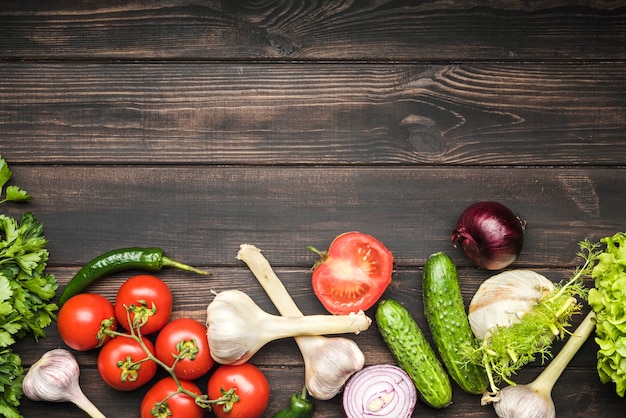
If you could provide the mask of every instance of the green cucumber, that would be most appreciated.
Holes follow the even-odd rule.
[[[469,362],[466,353],[473,348],[478,349],[478,344],[470,327],[462,296],[456,267],[453,262],[446,254],[440,252],[434,254],[429,257],[424,267],[422,289],[425,313],[432,335],[433,340],[443,362],[452,378],[465,392],[473,394],[481,394],[488,388],[488,377],[484,367]]]
[[[377,307],[375,317],[380,334],[402,369],[406,371],[414,383],[422,401],[432,407],[439,409],[444,408],[452,402],[452,389],[450,380],[443,366],[437,357],[435,352],[410,313],[397,301],[389,299],[380,302]]]

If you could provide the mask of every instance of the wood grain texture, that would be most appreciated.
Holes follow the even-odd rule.
[[[50,242],[51,264],[81,265],[100,253],[114,248],[137,245],[170,247],[175,255],[199,265],[236,265],[235,255],[240,244],[248,242],[270,251],[277,265],[311,266],[316,257],[306,246],[326,248],[337,234],[352,230],[373,234],[391,249],[399,266],[420,266],[433,251],[452,250],[450,236],[462,211],[474,201],[495,200],[505,203],[527,222],[525,250],[518,260],[519,265],[532,267],[576,265],[577,242],[587,238],[594,240],[622,229],[626,195],[614,191],[626,188],[626,172],[622,169],[584,169],[496,168],[479,170],[458,168],[413,168],[293,167],[152,166],[52,167],[27,166],[15,168],[15,180],[37,197],[28,207],[44,223]],[[459,259],[460,266],[469,265],[467,260]],[[22,205],[9,208],[21,211]]]
[[[271,2],[162,0],[147,3],[87,1],[42,5],[34,1],[5,1],[0,17],[0,57],[11,59],[38,58],[67,59],[102,58],[108,59],[315,60],[435,61],[442,60],[557,60],[622,59],[626,43],[625,4],[602,1],[569,2],[565,1],[512,2],[500,1],[482,1],[452,2],[444,0],[428,2],[394,1]]]
[[[0,142],[4,156],[14,162],[108,164],[116,163],[287,164],[450,165],[508,165],[512,166],[563,165],[619,165],[626,161],[622,133],[626,120],[626,68],[625,64],[549,65],[487,64],[457,65],[299,64],[290,65],[169,63],[165,64],[6,63],[0,67]]]
[[[31,203],[2,205],[1,212],[17,218],[29,210],[43,223],[50,253],[49,268],[62,288],[83,264],[106,250],[128,246],[161,246],[169,257],[213,271],[209,279],[169,268],[158,274],[172,287],[175,303],[173,317],[187,316],[202,320],[214,292],[232,288],[245,289],[265,311],[278,313],[244,264],[234,258],[241,243],[259,245],[304,314],[326,312],[312,293],[310,268],[317,257],[306,246],[324,249],[342,231],[360,230],[378,237],[395,255],[393,281],[383,296],[402,301],[430,339],[421,297],[421,271],[429,254],[446,251],[458,266],[466,305],[480,284],[493,273],[474,268],[449,239],[461,210],[477,200],[496,200],[506,204],[527,222],[524,250],[513,267],[532,268],[556,282],[568,277],[580,263],[578,242],[623,231],[626,202],[626,3],[601,0],[520,2],[476,0],[415,2],[403,0],[337,1],[155,0],[138,2],[6,0],[0,6],[0,153],[13,170],[12,182],[35,196]],[[552,392],[559,417],[623,417],[623,402],[612,385],[601,385],[595,367],[597,344],[588,340]],[[269,343],[253,359],[267,375],[273,390],[267,416],[286,406],[289,395],[301,390],[304,374],[303,360],[292,338]],[[100,380],[96,367],[97,352],[75,353],[81,365],[81,383],[86,393],[109,417],[136,417],[145,388],[130,394],[113,391]],[[455,386],[453,405],[438,412],[420,403],[413,416],[495,418],[495,412]],[[362,349],[368,365],[395,362],[374,326],[353,338]],[[53,325],[38,343],[27,337],[15,346],[27,368],[47,350],[64,345]],[[69,404],[34,403],[24,398],[21,410],[25,417],[81,417],[85,414]],[[112,275],[89,288],[113,300],[120,284],[137,270]],[[343,417],[340,396],[316,404],[315,418]],[[520,384],[533,380],[544,366],[538,359],[517,375]]]

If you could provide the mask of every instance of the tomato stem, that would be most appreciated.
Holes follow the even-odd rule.
[[[130,357],[125,360],[118,362],[118,367],[124,367],[124,372],[122,376],[128,375],[132,377],[134,371],[135,376],[137,367],[144,362],[152,360],[167,372],[177,385],[177,390],[167,396],[162,400],[155,404],[151,411],[153,416],[158,417],[167,400],[179,393],[182,393],[193,398],[195,403],[199,406],[210,411],[213,405],[224,405],[224,412],[229,412],[235,403],[239,401],[239,397],[235,393],[235,388],[231,388],[227,390],[222,389],[220,398],[214,399],[209,399],[207,394],[200,395],[183,387],[174,371],[176,366],[179,361],[186,357],[193,358],[198,350],[194,340],[182,340],[177,345],[180,349],[174,360],[172,366],[168,366],[151,352],[146,345],[142,337],[141,331],[141,327],[146,323],[148,318],[156,313],[157,308],[146,309],[146,302],[140,301],[143,306],[137,307],[136,305],[124,306],[126,312],[127,320],[130,325],[130,334],[122,333],[118,331],[112,330],[108,327],[104,327],[106,320],[102,321],[102,332],[114,338],[119,337],[131,338],[139,344],[146,354],[146,358],[133,362]],[[133,318],[136,320],[131,321],[131,311],[136,314],[138,307],[142,315],[142,320],[137,320],[137,315]]]
[[[306,248],[319,256],[319,258],[313,265],[311,270],[313,270],[324,262],[328,257],[328,251],[321,251],[316,248],[312,246],[307,246]]]
[[[234,403],[239,402],[239,397],[235,394],[236,388],[231,388],[227,390],[220,388],[221,397],[215,400],[209,400],[208,402],[218,405],[222,405],[224,412],[228,413],[232,410]]]

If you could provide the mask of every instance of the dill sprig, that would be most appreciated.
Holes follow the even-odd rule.
[[[582,251],[577,254],[585,260],[584,265],[576,269],[572,277],[567,282],[556,284],[554,290],[546,295],[530,310],[523,315],[518,322],[510,326],[502,326],[491,330],[485,339],[480,343],[478,348],[469,349],[467,354],[470,362],[484,366],[488,375],[491,389],[494,393],[498,391],[497,383],[504,381],[510,385],[516,385],[510,378],[525,365],[534,361],[539,355],[543,364],[552,357],[551,346],[555,339],[561,339],[570,332],[566,329],[571,326],[570,320],[573,315],[580,312],[582,305],[577,298],[586,299],[587,292],[582,279],[590,274],[596,254],[596,246],[588,242],[580,246]]]

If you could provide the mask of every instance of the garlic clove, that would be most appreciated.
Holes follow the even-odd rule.
[[[503,272],[490,277],[482,283],[470,302],[468,313],[468,319],[474,335],[480,340],[484,340],[488,335],[490,330],[499,327],[509,327],[513,324],[520,322],[522,316],[537,304],[539,300],[555,289],[554,284],[544,276],[530,270],[518,269]]]

